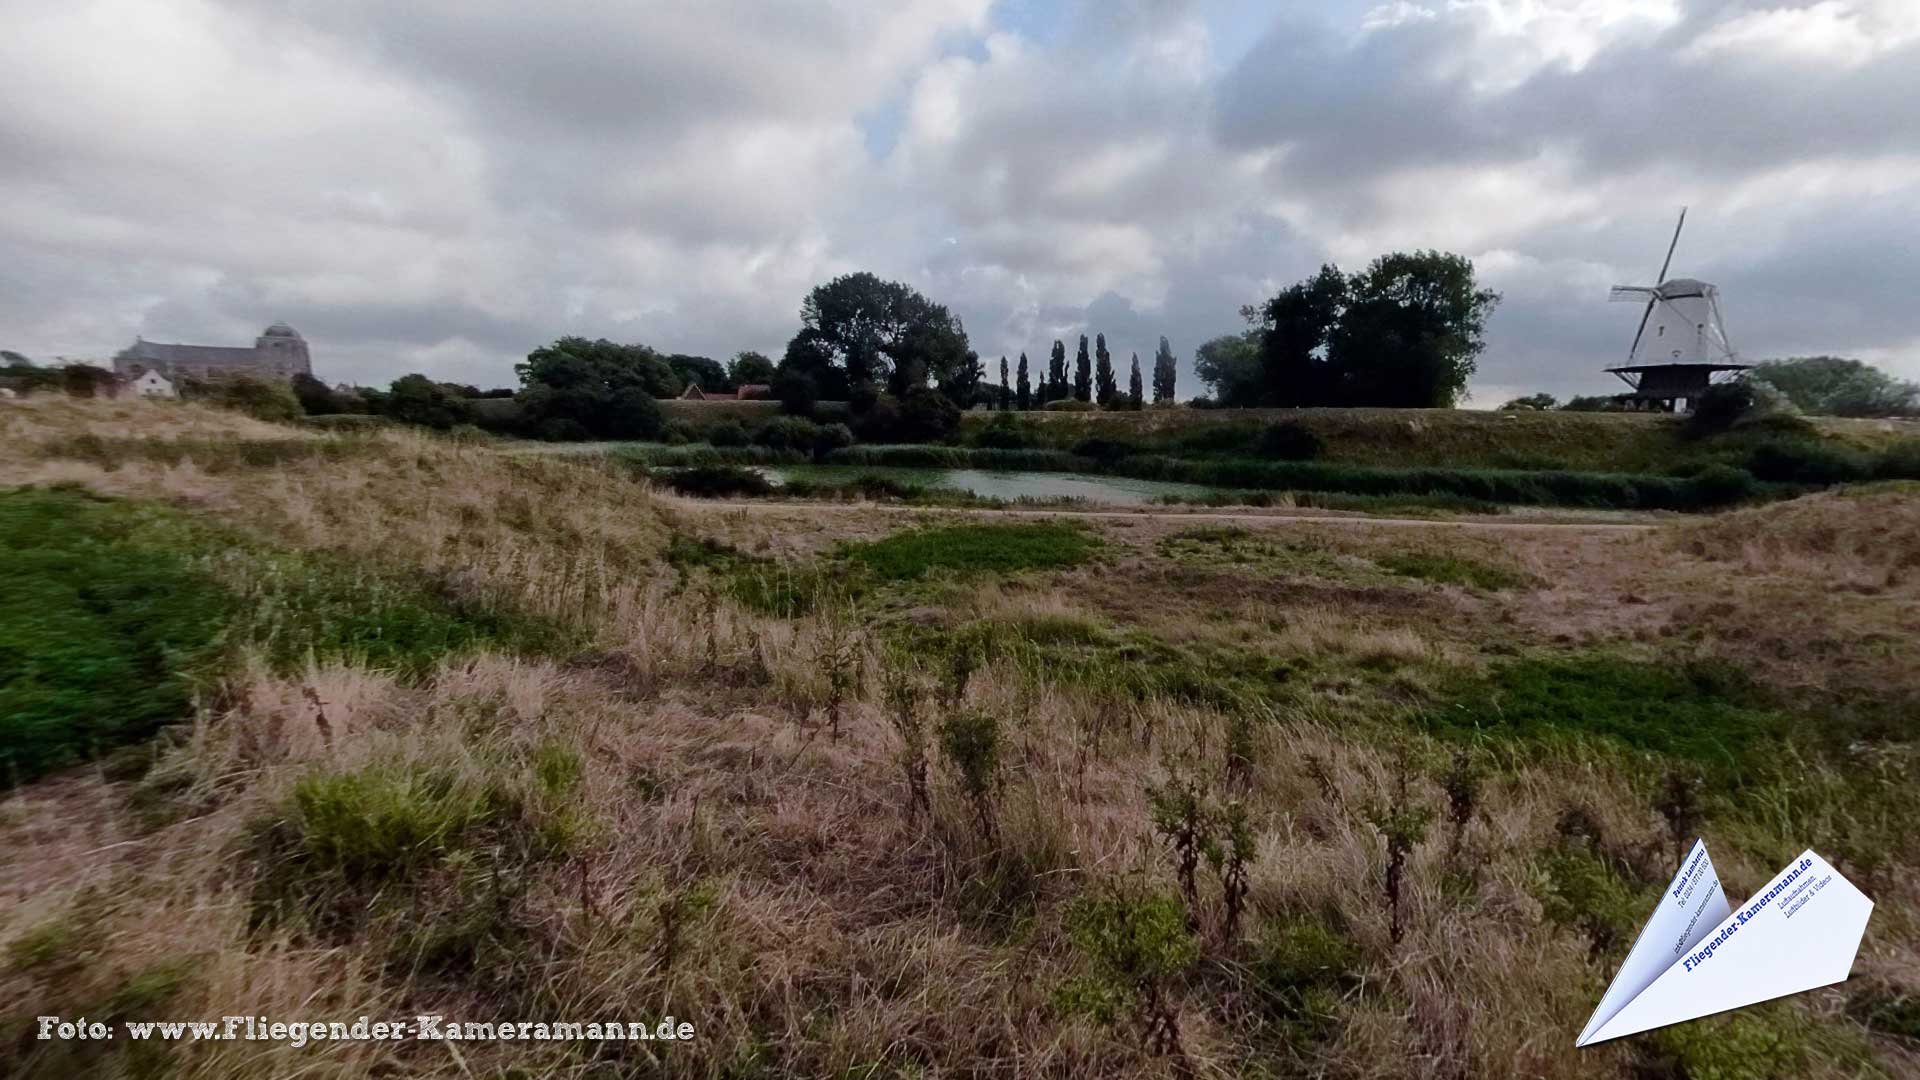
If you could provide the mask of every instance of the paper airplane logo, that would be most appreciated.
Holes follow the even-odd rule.
[[[1729,907],[1703,841],[1696,841],[1576,1043],[1585,1046],[1846,980],[1873,906],[1870,900],[1810,849],[1804,852],[1736,910]]]

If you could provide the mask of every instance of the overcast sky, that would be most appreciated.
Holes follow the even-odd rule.
[[[479,385],[511,384],[513,361],[557,335],[582,334],[723,358],[748,347],[779,356],[810,286],[855,269],[906,281],[957,311],[994,376],[1001,353],[1043,358],[1052,339],[1103,330],[1120,361],[1168,336],[1182,361],[1182,397],[1197,391],[1187,366],[1196,343],[1242,327],[1237,311],[1331,260],[1353,269],[1386,250],[1430,247],[1466,254],[1506,300],[1492,319],[1472,404],[1489,407],[1520,392],[1608,392],[1638,315],[1604,301],[1608,285],[1654,278],[1680,204],[1693,207],[1672,273],[1719,282],[1733,344],[1750,358],[1818,352],[1859,356],[1920,379],[1920,2],[1905,0],[1315,0],[1286,4],[1231,0],[845,0],[526,3],[510,0],[0,0],[0,348],[102,360],[135,338],[242,345],[277,318],[301,330],[328,381],[384,382],[408,370]]]

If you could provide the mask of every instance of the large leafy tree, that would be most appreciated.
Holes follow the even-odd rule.
[[[1484,323],[1500,298],[1497,292],[1476,286],[1472,261],[1457,255],[1430,251],[1384,255],[1351,279],[1344,310],[1327,343],[1328,362],[1334,376],[1333,404],[1417,408],[1449,408],[1462,396],[1484,346]]]
[[[1828,356],[1813,356],[1764,361],[1756,365],[1747,378],[1770,385],[1785,395],[1797,408],[1809,414],[1854,417],[1920,416],[1920,385],[1899,380],[1864,361]]]
[[[738,353],[728,364],[728,376],[736,386],[754,384],[771,384],[776,369],[773,361],[763,354],[752,350],[746,350]]]
[[[724,393],[734,390],[734,382],[721,364],[709,357],[681,354],[670,354],[664,358],[683,386],[697,384],[703,391]]]
[[[1324,265],[1315,276],[1289,287],[1260,307],[1242,311],[1259,330],[1258,338],[1263,382],[1255,400],[1243,403],[1284,407],[1332,404],[1337,381],[1328,364],[1328,346],[1348,304],[1351,282],[1335,265]]]
[[[533,433],[550,438],[643,438],[653,436],[660,428],[660,411],[656,398],[675,396],[682,386],[664,357],[644,345],[626,345],[569,336],[531,353],[515,370],[523,385],[518,396],[526,424]]]
[[[472,422],[471,408],[466,401],[452,393],[445,384],[437,383],[421,374],[408,374],[397,379],[391,384],[384,408],[385,415],[399,421],[445,431],[457,425]]]
[[[1249,407],[1259,404],[1263,391],[1263,372],[1259,343],[1259,331],[1252,330],[1242,333],[1219,336],[1204,343],[1195,351],[1193,367],[1196,377],[1211,389],[1213,397],[1219,404],[1234,407]]]
[[[1154,360],[1152,380],[1152,399],[1155,404],[1170,403],[1175,399],[1176,363],[1168,338],[1161,335]]]
[[[813,289],[801,306],[802,328],[789,345],[783,363],[814,379],[823,397],[847,397],[856,388],[882,384],[898,397],[932,380],[943,387],[964,391],[978,385],[978,358],[971,356],[962,324],[956,316],[903,283],[885,281],[868,272],[845,275]]]
[[[1088,339],[1083,333],[1079,338],[1079,343],[1075,361],[1072,391],[1072,395],[1075,400],[1085,402],[1091,400],[1092,382]]]

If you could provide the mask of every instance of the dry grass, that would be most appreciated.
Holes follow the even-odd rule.
[[[1727,625],[1753,615],[1766,583],[1812,572],[1851,582],[1881,543],[1818,530],[1855,503],[1779,508],[1787,523],[1733,515],[1652,540],[1550,535],[1469,540],[1449,550],[1524,567],[1551,587],[1485,595],[1412,583],[1395,587],[1236,577],[1232,569],[1188,569],[1155,553],[1160,525],[1104,529],[1115,556],[1089,568],[956,590],[932,585],[879,607],[782,619],[757,614],[656,558],[672,528],[785,557],[810,557],[840,539],[904,527],[898,516],[752,517],[653,499],[643,487],[589,462],[521,459],[390,433],[348,464],[299,461],[251,471],[45,459],[30,446],[102,424],[132,438],[229,422],[221,413],[60,404],[0,451],[11,476],[179,501],[303,546],[449,571],[593,630],[595,651],[565,660],[456,655],[416,682],[332,663],[287,676],[244,663],[136,781],[94,766],[15,791],[0,803],[0,1070],[51,1076],[167,1065],[183,1075],[680,1075],[1595,1077],[1649,1075],[1667,1044],[1649,1036],[1574,1054],[1569,1045],[1618,960],[1542,907],[1542,852],[1593,853],[1645,894],[1670,873],[1667,830],[1644,772],[1605,754],[1481,748],[1478,804],[1456,829],[1443,785],[1452,752],[1398,721],[1438,673],[1497,663],[1497,649],[1558,649],[1581,609],[1620,606],[1622,553],[1667,552],[1655,582],[1726,592]],[[934,755],[931,816],[913,814],[883,675],[904,661],[930,693],[948,676],[946,656],[895,652],[889,634],[914,621],[1106,627],[1299,658],[1340,671],[1341,691],[1306,693],[1242,714],[1116,694],[988,662],[951,705],[922,704],[927,723],[958,707],[1000,720],[997,834],[983,839],[954,770]],[[1112,1026],[1062,1010],[1055,993],[1093,970],[1063,928],[1070,903],[1121,884],[1174,893],[1174,863],[1155,833],[1146,793],[1173,768],[1244,804],[1256,839],[1247,925],[1235,941],[1219,937],[1220,881],[1201,869],[1202,959],[1172,984],[1184,1059],[1148,1055],[1125,1011]],[[507,795],[506,807],[414,874],[373,885],[305,877],[303,896],[343,899],[328,918],[257,919],[262,883],[304,864],[268,839],[300,824],[296,793],[323,777],[397,774]],[[166,1061],[19,1040],[20,1018],[116,1003],[137,1018],[248,1013],[326,1019],[438,1012],[474,1019],[689,1018],[700,1032],[693,1045],[353,1043],[207,1044],[143,1051]],[[1780,1006],[1798,1041],[1783,1065],[1740,1061],[1728,1075],[1858,1076],[1910,1066],[1908,1050],[1849,1019],[1838,987]],[[1259,980],[1272,932],[1301,923],[1329,926],[1352,955],[1321,1024],[1289,1017]],[[1857,971],[1912,990],[1920,947],[1915,866],[1901,862],[1875,880],[1877,916]],[[1409,861],[1404,940],[1393,942],[1383,888],[1387,847],[1369,817],[1399,803],[1439,813]],[[1713,849],[1731,895],[1765,881],[1776,845],[1804,843],[1740,819],[1742,841]],[[1324,543],[1354,558],[1456,535],[1324,530]],[[1800,606],[1849,627],[1891,600],[1835,585]],[[1582,632],[1621,646],[1680,607],[1636,603],[1632,622],[1587,621]],[[1762,537],[1737,567],[1686,554],[1694,540]],[[1870,521],[1912,520],[1912,495],[1895,492]],[[274,437],[235,421],[234,437]],[[1835,562],[1804,559],[1823,542]]]

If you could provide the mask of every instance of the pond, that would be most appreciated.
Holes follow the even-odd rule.
[[[1073,498],[1093,503],[1128,506],[1151,504],[1163,495],[1202,496],[1215,489],[1201,485],[1065,472],[1021,472],[950,469],[809,465],[762,466],[760,471],[777,484],[793,478],[825,483],[843,483],[863,475],[879,475],[903,484],[932,488],[967,491],[979,496],[1011,501],[1021,499],[1047,500]]]

